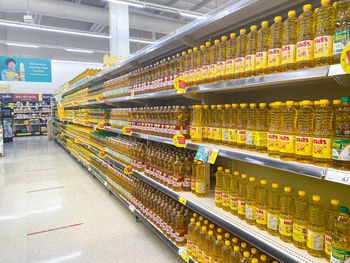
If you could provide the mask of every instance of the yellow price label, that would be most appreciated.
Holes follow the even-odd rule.
[[[184,78],[185,77],[177,77],[174,81],[174,86],[177,91],[177,93],[184,93],[186,88],[186,82]]]
[[[189,256],[184,252],[182,252],[181,257],[188,263],[189,261]]]
[[[350,74],[350,44],[346,45],[341,54],[340,62],[343,70],[347,73]]]
[[[73,106],[77,106],[78,104],[78,102],[77,101],[73,101],[72,104]]]
[[[187,200],[185,199],[187,198],[185,198],[181,196],[180,196],[178,201],[183,204],[186,205]]]
[[[219,151],[218,149],[212,149],[212,151],[209,157],[209,159],[208,163],[213,164],[214,164],[218,155]]]
[[[131,127],[127,126],[126,126],[122,128],[122,133],[125,135],[129,135],[130,137],[131,131]]]
[[[173,138],[173,143],[176,147],[180,147],[184,148],[186,145],[186,141],[185,137],[181,134],[176,134]]]
[[[105,158],[106,155],[104,151],[100,151],[98,154],[99,157],[101,158]]]
[[[75,140],[74,138],[74,143],[78,143],[76,144],[80,143],[80,140],[76,138]]]
[[[61,132],[61,136],[65,136],[66,134],[63,132]]]
[[[96,101],[98,102],[102,102],[100,103],[104,102],[104,98],[102,94],[101,94],[97,96],[96,97]]]
[[[98,123],[96,126],[97,129],[104,129],[104,123]]]
[[[84,126],[88,126],[88,124],[89,124],[87,120],[85,120],[82,122]]]
[[[124,169],[124,173],[127,174],[131,174],[132,172],[132,168],[129,164],[129,166],[126,166]]]
[[[77,119],[73,119],[73,123],[76,124],[78,123],[78,120]]]

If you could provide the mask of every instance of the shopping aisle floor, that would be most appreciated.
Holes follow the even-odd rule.
[[[15,142],[5,144],[5,157],[0,157],[0,261],[5,263],[80,262],[106,263],[113,262],[121,263],[146,262],[183,262],[180,258],[148,228],[142,223],[137,223],[133,214],[112,195],[87,171],[83,168],[54,141],[48,141],[47,137],[30,137],[28,138],[16,138]]]

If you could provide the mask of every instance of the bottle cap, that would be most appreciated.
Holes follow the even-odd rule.
[[[266,185],[267,183],[268,182],[264,179],[263,179],[259,182],[263,185]]]
[[[239,246],[234,246],[234,248],[233,248],[235,252],[238,252],[239,250]]]
[[[265,255],[261,255],[260,259],[263,261],[266,261],[267,260],[267,256]]]
[[[206,42],[205,45],[207,46],[211,46],[211,42]]]
[[[238,238],[232,238],[232,243],[237,244],[238,242]]]
[[[258,259],[257,258],[253,258],[251,262],[254,263],[258,263]]]
[[[237,176],[239,176],[239,172],[238,171],[234,171],[234,175]]]
[[[282,104],[283,103],[279,101],[275,101],[277,102],[274,102],[274,106],[281,106]]]
[[[204,219],[203,216],[200,216],[199,219],[201,221]]]
[[[247,103],[244,103],[240,104],[240,107],[243,108],[248,106]]]
[[[231,108],[231,104],[225,104],[225,109],[227,109]]]
[[[276,16],[274,19],[275,22],[277,22],[280,21],[278,22],[282,21],[282,17],[280,16]]]
[[[246,248],[247,247],[247,243],[243,242],[242,241],[241,246],[242,248]],[[248,251],[248,253],[249,253],[249,252]]]
[[[191,218],[190,222],[193,223],[195,222],[195,218]]]
[[[209,232],[208,230],[208,235],[211,236],[213,235],[213,231],[211,229]]]
[[[205,227],[204,225],[202,228],[202,231],[206,231],[207,229],[206,225]]]
[[[348,208],[344,206],[341,206],[339,209],[340,213],[344,213],[347,214],[348,212]]]
[[[272,188],[276,189],[277,188],[279,187],[278,183],[272,183]]]
[[[195,158],[193,162],[196,163],[199,161],[196,159]]]
[[[294,10],[290,10],[288,13],[288,17],[295,16],[296,15],[296,11]]]
[[[268,25],[268,21],[262,21],[261,24],[262,27],[267,27]]]
[[[225,243],[226,246],[230,246],[230,241],[228,240],[226,240]]]
[[[333,104],[336,105],[337,105],[341,104],[341,100],[333,100]]]
[[[204,49],[205,47],[205,45],[200,45],[200,49]]]
[[[230,36],[230,38],[235,38],[236,37],[236,33],[231,33]]]
[[[241,176],[243,179],[247,178],[247,175],[243,173]]]
[[[286,192],[291,192],[292,189],[290,188],[292,187],[286,186],[284,188],[285,193]]]
[[[243,256],[247,258],[251,255],[250,254],[248,251],[244,251]]]
[[[198,161],[198,164],[202,164],[202,161]]]
[[[210,224],[209,227],[210,229],[214,229],[215,225],[214,224]]]
[[[182,53],[183,56],[187,54],[186,53],[184,50]]]
[[[246,29],[240,29],[240,34],[245,34],[246,33]]]
[[[250,27],[251,31],[256,31],[257,30],[257,26],[255,25],[253,25]]]
[[[197,213],[193,213],[193,217],[195,218],[199,215]],[[197,161],[196,159],[195,161]]]
[[[252,108],[254,108],[258,105],[255,103],[250,103],[249,106]]]
[[[304,100],[303,102],[302,100],[302,105],[310,105],[313,103],[309,100]]]
[[[226,237],[224,238],[229,238],[230,237],[230,233],[228,233],[226,232],[224,236]]]
[[[217,240],[222,240],[222,236],[220,235],[218,235],[217,238]]]
[[[221,39],[222,41],[226,41],[227,40],[227,36],[222,36]]]
[[[222,231],[222,228],[218,228],[217,231],[219,233],[223,232]]]
[[[224,168],[220,166],[216,169],[219,171],[222,171],[223,169]]]
[[[219,44],[220,42],[221,41],[217,39],[213,42],[216,44]]]
[[[298,193],[299,196],[305,196],[306,194],[307,193],[303,190],[299,190]]]
[[[208,225],[209,221],[208,220],[204,220],[204,224],[207,225]]]
[[[331,204],[334,205],[339,205],[339,200],[335,199],[331,199]]]
[[[230,169],[225,169],[225,173],[230,173]]]
[[[198,222],[197,221],[196,226],[200,227],[201,223],[202,222]]]
[[[294,105],[294,101],[286,101],[286,105],[289,106],[290,106]]]
[[[249,177],[249,181],[251,182],[255,182],[256,178],[255,180],[255,177]]]
[[[341,97],[341,102],[350,102],[350,97]]]
[[[322,5],[326,3],[330,3],[330,0],[321,0],[321,3]]]
[[[266,103],[259,103],[259,107],[261,108],[262,107],[266,107]]]
[[[316,14],[319,9],[320,8],[318,8],[317,7],[314,11]]]
[[[325,104],[329,104],[330,103],[328,99],[321,99],[319,102],[319,104],[322,104],[320,105]],[[316,102],[315,100],[315,104],[316,106]]]
[[[219,109],[223,109],[222,108],[223,105],[217,105],[218,110]]]
[[[234,108],[238,107],[238,104],[234,103],[232,105],[233,109]]]
[[[193,51],[195,52],[198,51],[198,47],[193,47]]]
[[[213,110],[216,109],[216,105],[211,105],[211,109]]]
[[[192,53],[192,49],[190,49],[189,48],[188,53]]]
[[[320,201],[320,196],[316,195],[313,195],[312,198],[313,201]]]
[[[311,4],[305,4],[303,7],[303,11],[311,10],[312,6]]]
[[[334,2],[333,5],[334,8],[336,8],[337,4],[337,2]]]

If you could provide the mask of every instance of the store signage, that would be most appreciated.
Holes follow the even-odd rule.
[[[35,101],[39,101],[39,94],[26,94],[18,93],[14,93],[13,96],[14,101],[29,101],[33,102]]]
[[[5,81],[11,81],[34,82],[52,82],[51,64],[51,60],[42,59],[26,58],[14,57],[0,56],[0,69],[1,75],[0,80]]]
[[[177,91],[177,93],[184,93],[186,88],[186,82],[184,78],[185,77],[177,77],[174,81],[174,86]]]
[[[122,133],[125,135],[129,135],[130,137],[131,134],[131,130],[132,132],[131,127],[127,126],[124,126],[122,129]]]
[[[177,147],[183,147],[183,149],[186,145],[186,141],[185,137],[181,134],[176,134],[173,138],[173,144]]]
[[[50,102],[51,98],[52,95],[50,94],[42,94],[42,101]]]
[[[219,149],[201,145],[198,149],[196,154],[195,159],[212,164],[214,164],[218,155]]]
[[[2,93],[1,92],[0,97],[3,101],[13,102],[13,94],[11,93]]]

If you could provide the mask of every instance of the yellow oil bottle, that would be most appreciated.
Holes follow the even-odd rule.
[[[308,212],[308,201],[306,196],[306,192],[303,190],[298,190],[298,195],[295,200],[295,206],[294,204],[295,210],[294,214],[293,231],[293,244],[298,248],[302,249],[306,249],[307,235]]]
[[[255,225],[256,221],[256,188],[255,177],[249,177],[249,181],[247,185],[247,190],[246,209],[246,221],[248,224]]]
[[[230,233],[226,232],[224,235],[224,243],[226,240],[230,241],[231,240],[230,237]]]
[[[243,253],[243,257],[241,258],[240,263],[250,263],[250,259],[249,256],[250,258],[250,253],[248,251],[244,251]]]
[[[201,222],[196,222],[196,226],[194,228],[193,233],[193,237],[192,254],[192,258],[196,261],[198,261],[198,248],[200,240]]]
[[[214,45],[211,50],[211,55],[210,72],[210,76],[209,83],[212,83],[216,81],[217,65],[218,58],[219,52],[219,50],[220,40],[215,40],[214,43]]]
[[[258,43],[258,37],[257,26],[253,25],[250,27],[251,31],[247,36],[247,53],[245,59],[245,77],[248,77],[255,76],[256,72],[256,55]]]
[[[260,179],[260,184],[257,188],[257,192],[256,211],[256,225],[259,229],[264,230],[268,229],[267,228],[267,217],[268,201],[268,197],[269,191],[267,185],[267,181],[263,179],[261,181]]]
[[[183,215],[182,216],[181,211],[177,211],[176,217],[175,220],[176,220],[175,229],[176,236],[175,241],[176,245],[180,246],[184,246],[186,243],[185,235],[186,233],[185,223],[185,219]]]
[[[247,188],[248,180],[247,175],[243,173],[239,181],[239,186],[238,205],[238,216],[240,219],[245,220],[246,216],[246,206],[247,192]]]
[[[201,74],[201,84],[208,84],[210,80],[210,73],[211,55],[211,49],[212,49],[210,41],[205,43],[205,48],[203,52],[203,58]]]
[[[221,263],[222,263],[222,250],[224,243],[222,239],[222,235],[218,235],[215,242],[214,249],[214,255],[212,261],[212,262]]]
[[[190,85],[192,81],[191,77],[190,72],[192,65],[192,59],[193,51],[192,49],[188,49],[186,57],[185,56],[186,61],[185,65],[186,65],[184,77],[187,84],[188,82],[188,86],[190,86],[189,83]]]
[[[239,118],[237,130],[237,144],[238,148],[246,148],[246,133],[248,114],[248,105],[245,103],[241,103],[243,104],[240,104],[239,114]]]
[[[238,215],[238,205],[239,187],[239,183],[240,179],[238,170],[233,172],[230,182],[231,183],[230,190],[230,208],[231,214],[236,215]]]
[[[216,179],[215,190],[215,202],[216,206],[222,208],[222,200],[223,182],[223,178],[224,174],[223,169],[221,166],[217,168],[217,172],[215,174]]]
[[[230,147],[234,147],[237,146],[237,135],[238,119],[238,115],[239,113],[238,104],[233,103],[235,104],[232,104],[230,121],[229,128],[229,145]]]
[[[208,137],[209,119],[209,114],[210,110],[209,109],[209,105],[205,105],[203,106],[202,117],[202,142],[208,142]]]
[[[223,236],[222,228],[217,228],[216,233],[216,239],[219,235]]]
[[[255,103],[251,103],[250,102],[249,107],[247,114],[247,119],[246,138],[246,146],[248,150],[254,150],[256,149],[256,145],[255,141],[256,139],[255,132],[256,134],[257,120],[257,104]]]
[[[258,258],[255,258],[255,257],[251,259],[251,263],[259,263],[259,262]]]
[[[292,191],[291,187],[285,185],[284,190],[284,191],[281,196],[281,205],[279,221],[279,235],[281,240],[285,242],[292,243],[293,241],[293,215],[294,207]]]
[[[196,182],[197,172],[198,164],[198,160],[194,159],[193,161],[192,168],[191,185],[191,191],[194,195],[196,192]]]
[[[271,41],[268,53],[268,72],[271,73],[276,73],[281,71],[282,48],[283,31],[283,28],[282,17],[278,16],[274,18],[274,24],[272,24],[271,29]]]
[[[204,263],[211,263],[213,259],[214,255],[215,246],[215,242],[216,240],[214,236],[214,232],[211,230],[209,230],[207,235],[206,238],[205,254],[204,259]]]
[[[315,65],[318,66],[332,64],[333,62],[333,46],[334,24],[334,7],[330,4],[330,0],[321,0],[321,6],[316,12],[316,30],[314,42],[314,51]]]
[[[190,81],[185,85],[189,86],[193,86],[196,85],[197,79],[196,70],[198,66],[198,47],[193,47],[193,51],[191,55],[190,65],[189,70],[189,79]]]
[[[199,236],[198,250],[198,254],[197,261],[199,263],[204,263],[205,254],[206,240],[207,232],[207,228],[206,226],[202,226]]]
[[[231,33],[230,35],[230,39],[228,42],[228,47],[226,65],[225,80],[230,80],[234,79],[235,75],[234,76],[235,63],[234,65],[236,50],[236,33]]]
[[[312,142],[313,138],[312,137],[314,133],[314,111],[312,106],[312,102],[309,100],[304,100],[298,112],[297,125],[297,132],[295,140],[295,150],[296,160],[301,163],[313,163],[312,150]]]
[[[203,84],[202,68],[204,63],[205,54],[206,48],[205,50],[205,45],[200,45],[200,49],[198,53],[198,63],[196,71],[196,81],[195,85],[199,85]]]
[[[294,161],[295,159],[295,142],[296,128],[296,124],[297,112],[294,106],[294,101],[287,101],[286,104],[282,112],[282,125],[280,139],[280,156],[281,160],[290,161]]]
[[[332,248],[331,263],[344,263],[349,262],[350,256],[350,222],[348,212],[348,208],[343,206],[341,206],[339,210],[339,213],[336,219],[335,224],[335,230],[334,237],[332,241]]]
[[[197,175],[196,180],[196,196],[199,197],[205,197],[206,195],[206,190],[205,173],[205,166],[203,162],[202,161],[198,161]]]
[[[235,64],[235,79],[242,78],[246,77],[245,76],[245,59],[247,48],[247,40],[246,29],[241,29],[240,31],[240,35],[237,37],[236,42]]]
[[[335,232],[335,227],[336,219],[338,215],[339,211],[339,200],[335,199],[331,199],[331,203],[329,207],[326,209],[325,224],[325,256],[328,261],[330,261],[331,254],[332,250],[332,238]]]
[[[223,111],[223,105],[218,105],[216,106],[215,117],[215,125],[213,129],[214,143],[217,144],[221,144],[222,142],[222,137]]]
[[[226,78],[226,64],[228,49],[228,43],[226,35],[221,37],[221,42],[218,48],[218,53],[216,71],[216,76],[215,81],[220,82],[220,81],[224,81]]]
[[[231,252],[232,254],[231,242],[228,240],[226,240],[223,247],[222,248],[222,262],[230,262]]]
[[[349,32],[350,28],[350,16],[349,12],[350,2],[347,0],[340,0],[337,5],[335,19],[335,24],[333,48],[333,52],[334,62],[336,63],[340,63],[340,59],[341,53],[345,47],[347,43],[350,36]]]
[[[230,169],[225,169],[225,172],[223,176],[222,201],[222,206],[224,211],[230,211],[230,186],[231,176]]]
[[[222,144],[227,145],[229,145],[229,133],[231,121],[231,104],[225,104],[223,112],[222,125]]]
[[[262,75],[267,73],[268,67],[268,53],[270,46],[271,34],[270,29],[268,26],[268,21],[262,21],[261,26],[261,28],[258,32],[258,43],[256,57],[256,75]]]
[[[208,141],[211,143],[215,142],[214,141],[214,130],[216,126],[216,105],[211,105],[209,113],[210,126],[208,130]]]
[[[239,246],[238,239],[239,238],[234,237],[236,238],[232,238],[231,242],[232,240],[232,246]]]
[[[272,235],[277,236],[279,235],[279,225],[280,205],[280,198],[281,194],[280,192],[279,185],[276,183],[272,183],[272,187],[269,192],[268,204],[267,219],[267,229],[268,233]]]
[[[311,11],[312,7],[310,3],[303,6],[303,13],[299,17],[298,21],[299,21],[298,25],[297,52],[297,68],[300,69],[312,67],[314,66],[314,49],[315,27],[315,13]]]
[[[192,142],[198,143],[202,142],[202,110],[203,106],[201,105],[195,105],[194,108],[192,123],[191,128],[191,138]]]
[[[325,244],[324,240],[325,236],[324,215],[324,210],[322,205],[320,201],[320,196],[313,194],[311,203],[309,204],[308,215],[309,219],[307,229],[307,252],[311,255],[315,257],[320,257],[318,258],[324,257],[324,244]]]
[[[251,248],[250,255],[251,262],[252,260],[253,262],[254,257],[256,259],[259,257],[258,252],[258,251],[255,247]]]
[[[274,102],[271,109],[270,114],[270,121],[268,133],[268,153],[269,157],[278,158],[279,158],[280,154],[280,139],[282,119],[282,103],[280,102]]]
[[[240,253],[243,255],[245,251],[249,251],[247,249],[247,243],[243,242],[242,242],[240,246]]]
[[[191,218],[190,222],[188,226],[187,235],[187,240],[186,251],[189,256],[192,256],[193,238],[194,238],[194,229],[196,225],[196,221],[195,218]]]
[[[267,137],[269,121],[269,111],[266,106],[266,103],[259,103],[259,109],[258,109],[256,118],[257,120],[255,136],[255,142],[257,152],[266,153],[268,148],[267,145]]]
[[[284,25],[283,35],[282,52],[282,71],[296,70],[296,49],[298,32],[297,31],[298,19],[296,18],[296,14],[295,10],[292,10],[288,12],[288,18],[285,20]]]
[[[321,105],[317,106],[315,101],[315,129],[313,139],[313,148],[312,153],[313,157],[313,161],[315,165],[324,167],[328,167],[332,166],[333,161],[332,160],[332,139],[334,134],[333,127],[333,122],[334,112],[330,105],[329,100],[320,100],[320,104]]]
[[[233,250],[231,254],[230,261],[228,262],[233,263],[240,263],[240,261],[242,257],[242,256],[239,250],[239,245],[238,247],[237,245],[233,247]]]

